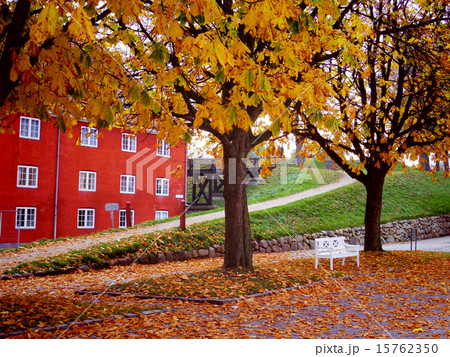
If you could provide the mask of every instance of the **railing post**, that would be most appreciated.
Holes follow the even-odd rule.
[[[413,250],[413,245],[413,241],[415,241],[415,248],[414,250],[417,250],[417,229],[413,228],[411,231],[410,238],[410,250]]]

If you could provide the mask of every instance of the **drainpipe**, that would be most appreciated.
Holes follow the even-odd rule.
[[[56,168],[56,174],[55,193],[54,214],[54,222],[53,237],[54,241],[56,239],[57,229],[57,224],[58,204],[58,197],[59,177],[60,153],[60,130],[58,127],[57,132],[57,147]]]
[[[188,164],[187,149],[188,144],[186,142],[185,145],[185,185],[184,183],[185,188],[184,201],[185,203],[182,208],[183,208],[183,211],[185,211],[187,206],[187,193],[188,175],[187,171],[188,169]]]

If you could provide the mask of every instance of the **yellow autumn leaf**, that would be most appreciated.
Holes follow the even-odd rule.
[[[16,82],[18,80],[18,76],[19,76],[15,68],[15,66],[13,66],[10,71],[10,79],[12,82]]]
[[[72,12],[71,17],[72,19],[69,26],[69,32],[76,37],[81,38],[89,38],[93,39],[95,36],[93,27],[91,22],[83,8],[77,8]]]
[[[41,42],[48,38],[55,36],[58,22],[58,13],[55,1],[50,1],[44,7],[40,13],[36,23],[31,27],[30,35],[31,39],[37,43]]]

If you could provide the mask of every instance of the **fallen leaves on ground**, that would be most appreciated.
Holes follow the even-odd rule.
[[[292,253],[255,255],[254,261],[261,273],[289,285],[291,281],[287,277],[295,276],[300,272],[305,276],[318,276],[322,282],[307,285],[297,290],[283,291],[264,297],[245,299],[221,306],[175,301],[137,300],[128,294],[118,297],[94,296],[102,301],[92,305],[94,310],[104,302],[123,307],[136,306],[144,308],[146,304],[162,304],[168,311],[148,316],[141,316],[136,318],[109,320],[97,325],[75,326],[64,332],[62,337],[69,338],[352,338],[356,337],[371,338],[450,338],[447,312],[448,302],[448,279],[449,255],[442,253],[412,252],[362,253],[361,266],[357,268],[354,260],[348,259],[343,267],[337,262],[334,272],[329,272],[329,260],[322,260],[322,269],[315,270],[313,258],[303,259]],[[236,272],[236,280],[220,274],[221,258],[145,266],[117,267],[110,270],[61,276],[3,281],[1,292],[4,299],[23,291],[22,295],[31,296],[38,294],[58,298],[65,296],[70,303],[78,299],[73,291],[88,288],[103,291],[116,282],[128,283],[145,279],[156,284],[160,281],[174,281],[173,286],[179,288],[180,282],[184,282],[186,293],[193,294],[206,290],[237,294],[255,283],[255,272]],[[35,314],[65,315],[63,306],[69,302],[62,300],[60,304],[55,304],[53,309],[36,310]],[[61,332],[28,331],[27,338],[51,338],[59,336]],[[334,279],[341,276],[349,276],[349,279]],[[17,320],[24,324],[25,320],[18,317]],[[91,295],[83,299],[94,299]],[[80,319],[88,318],[84,314]],[[197,279],[197,284],[190,284]]]
[[[0,296],[0,332],[9,332],[39,327],[55,326],[59,324],[70,324],[75,321],[82,315],[84,319],[95,319],[120,314],[138,312],[143,311],[144,307],[132,304],[119,305],[112,302],[91,300],[91,301],[82,300],[72,296],[69,298],[38,295],[29,295],[25,296],[17,295]],[[156,306],[144,308],[147,310],[161,308]]]

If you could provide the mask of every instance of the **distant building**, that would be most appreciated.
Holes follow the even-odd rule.
[[[111,212],[104,209],[107,203],[118,203],[119,210],[113,211],[114,227],[127,227],[126,208],[128,201],[131,207],[131,225],[148,220],[160,219],[179,215],[183,209],[180,202],[185,198],[185,175],[174,175],[170,173],[180,168],[185,172],[186,148],[184,142],[172,148],[164,142],[157,142],[156,132],[134,134],[117,129],[100,129],[89,127],[87,123],[80,122],[73,128],[72,137],[59,131],[52,122],[42,122],[38,119],[21,115],[12,124],[15,133],[0,134],[0,142],[2,149],[0,153],[0,246],[30,242],[43,238],[81,235],[104,230],[112,227]]]

